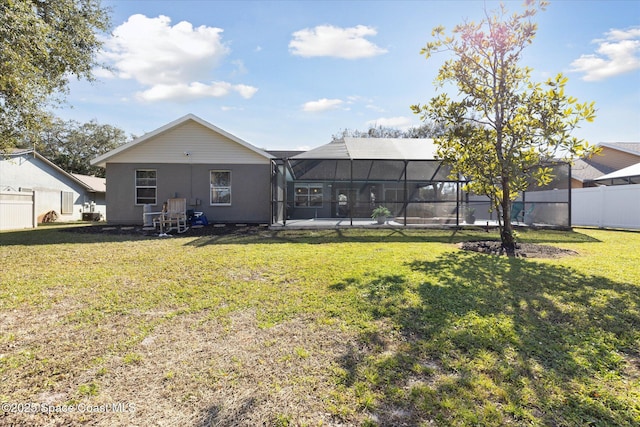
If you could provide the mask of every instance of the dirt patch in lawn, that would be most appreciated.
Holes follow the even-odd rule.
[[[531,258],[557,258],[567,256],[577,255],[577,252],[568,249],[564,249],[552,246],[530,243],[517,243],[515,253],[516,257]],[[468,242],[463,242],[458,245],[460,249],[465,250],[494,255],[507,255],[500,241],[470,241]]]
[[[341,372],[341,361],[361,345],[356,335],[308,317],[293,318],[271,327],[261,327],[253,310],[236,312],[222,321],[205,312],[183,314],[168,318],[157,317],[155,326],[138,337],[134,346],[120,347],[114,337],[99,333],[87,340],[86,331],[74,330],[75,336],[63,337],[58,333],[60,317],[39,316],[44,323],[25,331],[19,326],[33,323],[0,318],[0,323],[19,339],[28,333],[34,337],[52,336],[44,349],[18,339],[11,345],[22,347],[37,359],[46,359],[28,364],[30,372],[4,372],[5,379],[20,385],[20,392],[14,393],[0,386],[0,395],[12,402],[36,402],[54,413],[43,413],[41,408],[34,413],[12,412],[0,414],[0,424],[15,425],[69,425],[87,423],[94,426],[139,425],[173,426],[178,425],[201,426],[312,425],[357,425],[364,421],[364,413],[341,413],[338,406],[357,407],[348,394],[336,396],[336,372]],[[111,319],[101,326],[101,330],[123,330],[127,327]],[[0,348],[3,357],[20,349]],[[60,359],[52,374],[50,364],[56,359]]]

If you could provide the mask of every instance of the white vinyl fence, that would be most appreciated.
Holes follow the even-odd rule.
[[[572,226],[592,226],[618,228],[627,228],[640,229],[640,184],[630,185],[604,186],[599,187],[575,189],[572,190]]]
[[[33,228],[37,227],[37,218],[35,214],[35,196],[33,191],[0,191],[0,230],[8,230],[29,228]]]

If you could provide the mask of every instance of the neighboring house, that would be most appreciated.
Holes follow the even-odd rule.
[[[164,202],[170,198],[179,197],[187,199],[187,208],[204,213],[211,222],[236,222],[269,223],[271,218],[271,179],[274,156],[189,113],[183,117],[94,159],[91,164],[106,168],[107,196],[107,218],[110,223],[130,224],[142,222],[146,204],[153,211],[160,211]]]
[[[613,173],[619,170],[633,165],[640,162],[640,143],[600,143],[601,153],[590,158],[580,159],[576,160],[572,168],[572,188],[580,188],[594,186],[599,179],[605,175]]]
[[[105,178],[100,178],[71,174],[65,171],[32,149],[13,150],[9,153],[0,154],[0,190],[6,195],[5,200],[9,199],[8,193],[34,191],[34,201],[33,212],[37,218],[37,222],[41,222],[44,215],[51,211],[55,211],[58,217],[58,221],[69,221],[82,219],[82,214],[91,210],[105,214]],[[0,218],[0,228],[7,229],[1,226],[4,218]],[[6,211],[2,217],[9,215]]]

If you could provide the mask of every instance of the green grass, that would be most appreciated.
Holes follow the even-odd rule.
[[[56,414],[62,422],[92,421],[101,425],[171,423],[173,402],[199,402],[179,407],[187,424],[261,421],[271,425],[316,425],[340,422],[353,425],[536,425],[583,426],[640,425],[640,233],[583,229],[574,232],[521,231],[521,240],[576,250],[579,255],[557,259],[513,259],[458,251],[454,243],[498,237],[481,231],[363,230],[287,231],[213,236],[160,238],[73,233],[56,227],[0,234],[0,401],[30,402],[52,396],[63,402],[85,401],[100,405],[116,399],[132,401],[137,409],[134,420],[115,414]],[[127,378],[141,387],[159,387],[143,401],[141,390],[130,391]],[[10,413],[9,422],[38,421]]]

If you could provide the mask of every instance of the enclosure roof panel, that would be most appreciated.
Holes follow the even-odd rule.
[[[349,159],[349,154],[343,140],[335,140],[328,144],[315,148],[292,157],[294,159]]]
[[[595,181],[605,181],[610,179],[625,178],[640,176],[640,163],[638,163],[619,170],[606,175],[604,175],[596,179]]]
[[[376,160],[435,160],[436,147],[432,139],[386,138],[359,138],[345,137],[301,154],[293,157],[295,159],[338,159],[355,160],[359,159]]]
[[[432,139],[385,138],[345,138],[345,143],[348,151],[352,159],[378,159],[401,160],[431,160],[435,159],[436,148]]]

